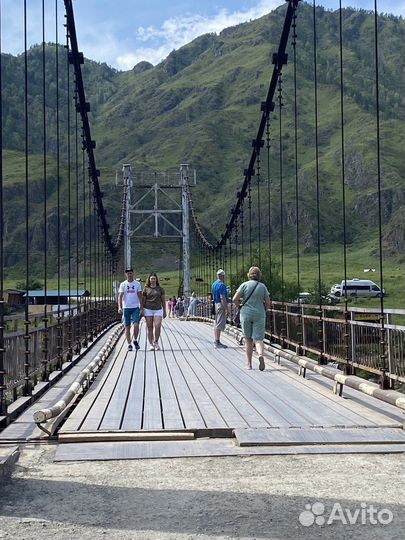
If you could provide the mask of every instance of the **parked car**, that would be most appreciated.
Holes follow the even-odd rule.
[[[340,297],[344,297],[346,292],[348,297],[381,297],[385,295],[385,290],[380,288],[377,284],[370,280],[363,280],[356,278],[348,280],[342,280],[339,286],[338,283],[332,287],[331,292],[332,294],[332,289],[334,289],[333,296]]]
[[[312,294],[309,292],[300,292],[299,294],[299,298],[293,300],[293,303],[307,304],[311,302]]]

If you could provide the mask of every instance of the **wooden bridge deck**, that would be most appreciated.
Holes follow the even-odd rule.
[[[244,349],[224,333],[223,340],[229,347],[225,349],[214,349],[212,327],[201,323],[167,319],[163,326],[160,351],[147,351],[145,325],[141,327],[141,350],[128,352],[124,338],[120,339],[115,350],[92,385],[67,418],[58,433],[60,445],[56,455],[57,460],[100,459],[176,456],[328,452],[405,452],[404,413],[398,409],[354,390],[345,389],[344,399],[332,393],[330,381],[312,373],[305,379],[297,375],[296,366],[284,360],[280,366],[268,357],[265,372],[259,372],[257,358],[251,371],[245,369]],[[32,421],[33,410],[39,409],[40,402],[26,411],[20,421],[14,422],[0,434],[0,442],[21,439],[36,440],[39,430]],[[40,400],[47,406],[63,390],[63,379]]]
[[[108,444],[112,441],[126,441],[135,439],[139,449],[145,439],[163,440],[172,439],[171,446],[176,440],[206,437],[236,437],[239,447],[356,444],[397,444],[396,451],[405,451],[405,434],[402,428],[404,417],[400,411],[366,396],[353,396],[353,400],[335,396],[330,389],[316,382],[316,376],[311,380],[301,378],[288,366],[268,361],[264,372],[259,372],[256,359],[253,371],[245,370],[244,350],[226,335],[223,340],[228,345],[228,349],[214,349],[211,327],[199,323],[175,320],[169,320],[164,323],[160,351],[146,351],[145,327],[141,331],[141,350],[129,352],[123,339],[119,342],[116,354],[108,363],[60,430],[58,439],[66,443],[82,442],[81,449],[87,448],[82,443],[93,441],[93,451],[99,445],[108,454]],[[154,443],[147,443],[145,447],[149,456]],[[181,446],[183,452],[187,444],[183,442]],[[67,449],[61,452],[66,458]]]

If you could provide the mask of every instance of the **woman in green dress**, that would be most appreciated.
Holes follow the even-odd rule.
[[[240,308],[240,318],[242,331],[246,342],[247,369],[252,369],[252,365],[253,345],[255,344],[257,353],[259,357],[259,368],[262,372],[265,368],[263,352],[264,348],[263,342],[265,333],[266,315],[266,310],[270,310],[271,302],[267,287],[261,281],[261,270],[257,267],[251,267],[247,273],[248,280],[240,285],[233,298],[235,305]]]

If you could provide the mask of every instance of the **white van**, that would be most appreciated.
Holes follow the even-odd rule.
[[[340,291],[337,287],[335,290],[334,295],[338,297],[342,297],[345,296],[345,291],[347,291],[347,297],[380,297],[384,295],[385,291],[380,288],[377,284],[370,280],[364,280],[355,278],[348,280],[342,280],[340,287]]]

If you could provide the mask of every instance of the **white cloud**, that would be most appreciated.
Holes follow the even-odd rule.
[[[228,27],[233,26],[251,20],[256,19],[270,12],[280,4],[280,0],[260,0],[257,5],[247,10],[230,12],[226,9],[222,9],[212,16],[206,17],[199,14],[171,18],[164,21],[162,25],[158,28],[154,26],[144,27],[138,27],[136,34],[137,40],[141,42],[160,42],[159,49],[149,48],[139,49],[148,56],[143,58],[154,64],[166,57],[173,49],[177,49],[201,35],[205,33],[217,33]],[[139,57],[138,52],[135,56]]]
[[[106,63],[122,70],[128,70],[140,61],[145,60],[155,65],[165,58],[173,49],[177,49],[204,33],[218,33],[225,28],[258,18],[273,10],[278,6],[285,4],[285,0],[257,0],[256,5],[250,8],[230,10],[218,8],[216,13],[209,15],[202,15],[202,11],[192,14],[188,13],[182,16],[168,18],[159,25],[145,25],[133,30],[131,34],[121,25],[119,9],[112,13],[102,11],[107,7],[111,10],[110,1],[98,2],[100,8],[99,17],[92,22],[89,21],[89,11],[94,0],[82,0],[75,5],[77,31],[80,50],[89,58]],[[23,0],[0,0],[2,11],[2,42],[3,52],[18,54],[24,50],[23,35]],[[41,0],[31,0],[27,2],[28,16],[28,46],[42,41],[41,18]],[[378,0],[378,11],[405,16],[405,0]],[[55,34],[52,19],[54,12],[53,2],[49,2],[46,23],[46,41],[55,41]],[[370,10],[374,9],[374,0],[343,0],[343,5],[352,5]],[[62,0],[59,1],[59,41],[64,42],[65,36]],[[333,9],[338,9],[339,0],[316,0],[317,4]],[[152,18],[157,7],[151,1],[146,10],[146,16]],[[204,0],[200,3],[204,7]]]
[[[166,45],[156,48],[150,48],[142,47],[136,49],[136,53],[128,53],[116,56],[116,64],[119,70],[127,70],[131,69],[138,63],[145,60],[155,65],[165,58],[170,51],[170,49],[167,53],[167,47]]]

